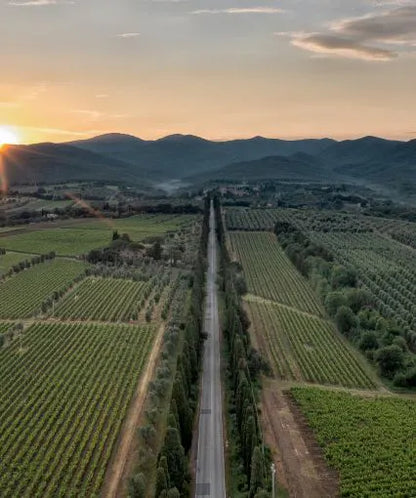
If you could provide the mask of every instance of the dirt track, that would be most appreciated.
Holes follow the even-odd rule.
[[[143,375],[139,382],[137,390],[122,428],[118,444],[113,457],[107,470],[101,494],[102,498],[118,498],[125,495],[127,481],[131,470],[134,465],[136,432],[142,415],[149,382],[152,378],[162,341],[164,329],[164,324],[159,329]]]
[[[262,424],[266,442],[273,450],[273,456],[277,471],[278,482],[287,489],[291,498],[334,498],[339,496],[338,477],[335,471],[329,469],[324,460],[321,449],[316,442],[301,413],[289,396],[285,395],[281,388],[274,382],[264,386],[262,398]]]

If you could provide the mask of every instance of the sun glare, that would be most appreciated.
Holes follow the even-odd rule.
[[[4,145],[9,144],[17,144],[19,143],[19,139],[17,134],[14,130],[10,129],[12,128],[0,126],[0,150]]]

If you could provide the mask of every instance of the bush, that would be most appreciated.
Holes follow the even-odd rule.
[[[372,298],[370,294],[364,289],[355,288],[348,290],[346,295],[347,305],[352,309],[354,313],[358,313],[362,308],[368,307],[372,305]]]
[[[380,369],[380,372],[382,376],[392,379],[396,373],[398,371],[403,367],[404,359],[403,352],[399,346],[395,345],[392,345],[381,348],[376,352],[375,359]]]
[[[357,284],[357,277],[356,273],[352,270],[340,265],[337,265],[333,267],[331,274],[331,282],[333,289],[336,289],[344,287],[355,287]]]
[[[373,350],[377,349],[379,347],[378,340],[376,333],[373,331],[363,331],[359,342],[359,347],[362,351]]]
[[[345,294],[339,291],[334,292],[330,292],[327,296],[324,302],[325,308],[330,316],[334,317],[336,314],[338,309],[342,306],[347,306],[347,300]]]
[[[358,325],[358,319],[350,308],[346,306],[341,306],[338,310],[335,316],[335,319],[337,326],[342,333],[349,335],[352,329]]]

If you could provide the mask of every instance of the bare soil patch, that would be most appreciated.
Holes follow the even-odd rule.
[[[266,381],[262,393],[262,422],[264,435],[266,443],[272,448],[273,456],[277,471],[277,477],[280,484],[287,489],[291,498],[335,498],[339,496],[339,480],[336,471],[328,467],[324,459],[322,451],[317,442],[303,415],[288,393],[283,391],[277,382]]]

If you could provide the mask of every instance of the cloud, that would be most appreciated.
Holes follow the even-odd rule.
[[[102,93],[104,94],[97,94],[94,96],[98,99],[105,99],[109,98],[109,95],[107,94]]]
[[[416,7],[411,5],[370,14],[360,17],[340,20],[332,23],[325,32],[303,33],[274,33],[279,36],[285,35],[290,37],[292,45],[314,53],[330,55],[338,57],[349,58],[380,62],[391,60],[399,56],[398,48],[412,50],[416,45]]]
[[[125,33],[117,34],[116,37],[126,39],[138,37],[141,35],[139,32],[127,32]]]
[[[75,2],[74,1],[66,0],[26,0],[28,1],[22,0],[24,1],[10,1],[8,4],[12,6],[25,7],[48,6],[53,5],[74,4]]]
[[[200,15],[209,14],[213,15],[220,14],[279,14],[285,11],[279,8],[258,6],[256,7],[247,7],[245,8],[241,7],[222,9],[203,9],[192,11],[192,15]]]
[[[371,61],[387,61],[394,58],[398,55],[389,50],[362,45],[353,40],[329,34],[318,34],[295,35],[292,39],[291,43],[295,46],[315,53],[322,54],[331,55],[348,58],[353,58]]]
[[[333,24],[332,30],[343,34],[357,40],[373,41],[385,43],[416,45],[416,6],[407,6],[387,11],[374,15],[369,15],[358,18],[346,19]]]

